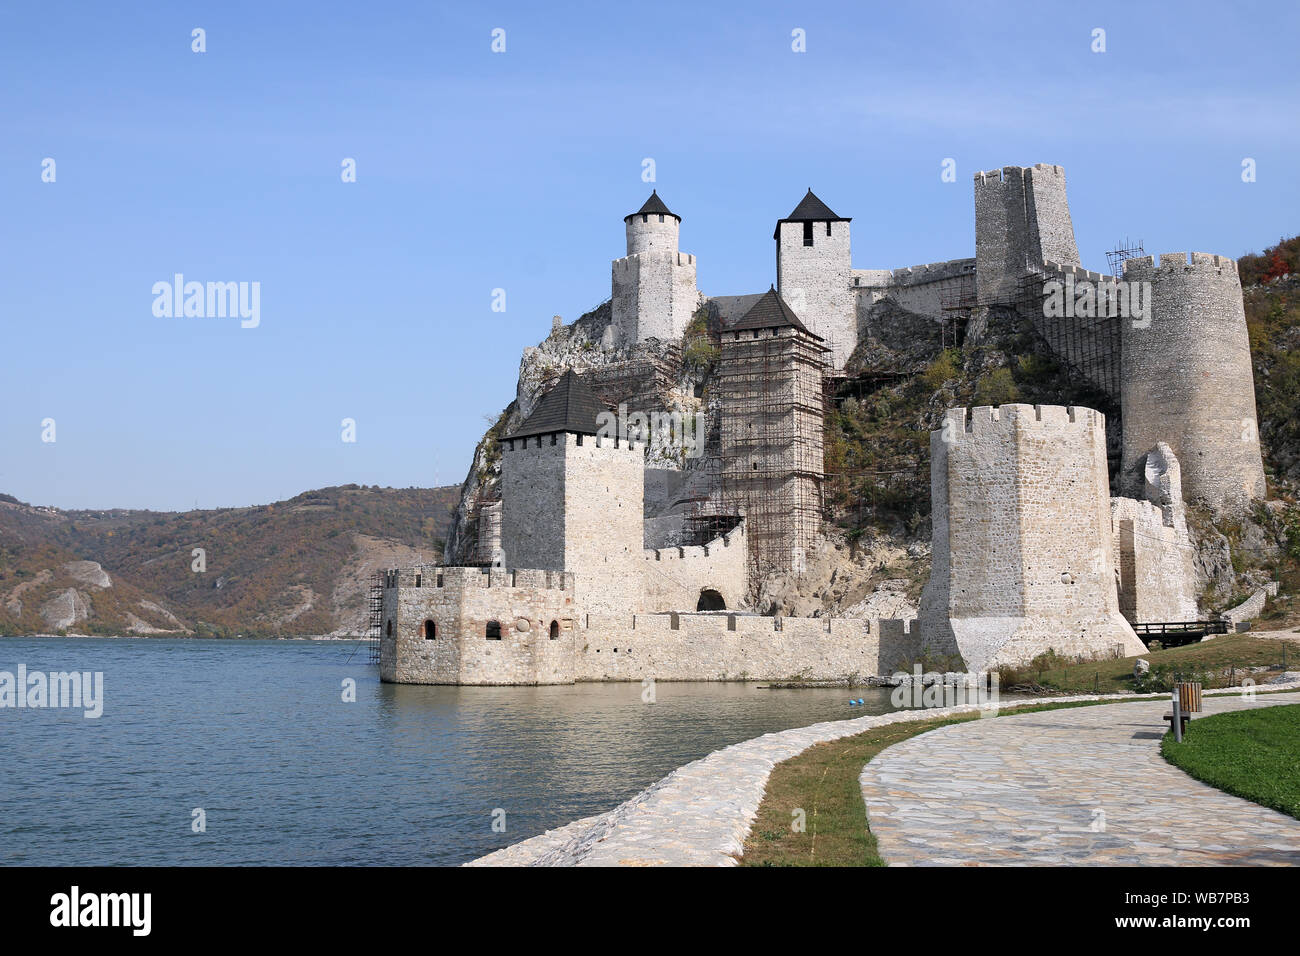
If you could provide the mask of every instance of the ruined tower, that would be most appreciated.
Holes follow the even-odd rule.
[[[935,652],[959,651],[971,671],[1025,663],[1051,648],[1065,657],[1142,654],[1144,647],[1120,612],[1116,582],[1103,415],[1089,408],[1012,404],[999,407],[950,408],[940,429],[931,433],[933,568],[921,598],[920,618],[924,639]]]
[[[1144,320],[1124,320],[1121,326],[1121,398],[1123,421],[1122,483],[1127,491],[1140,488],[1143,462],[1159,441],[1167,442],[1180,463],[1184,496],[1189,500],[1200,500],[1219,511],[1235,511],[1267,493],[1258,434],[1252,364],[1240,282],[1234,260],[1204,253],[1165,253],[1156,264],[1151,256],[1127,259],[1123,278],[1129,283],[1150,283],[1150,311]]]
[[[506,567],[572,572],[576,577],[576,600],[579,606],[598,611],[623,611],[640,591],[639,581],[643,560],[644,446],[619,438],[615,427],[606,438],[601,427],[608,410],[571,369],[540,400],[531,415],[502,441],[501,514],[501,543]]]
[[[627,256],[612,262],[612,327],[614,345],[625,347],[647,339],[676,340],[682,336],[699,303],[695,257],[678,251],[680,217],[672,213],[655,190],[638,211],[625,217]]]
[[[822,383],[829,351],[818,336],[811,332],[774,288],[769,290],[738,321],[722,330],[716,374],[721,410],[719,437],[721,463],[720,494],[723,506],[746,517],[752,569],[759,575],[772,571],[799,570],[820,532],[824,472]]]
[[[835,370],[842,368],[856,345],[856,294],[853,288],[850,242],[850,219],[838,216],[809,190],[787,218],[778,221],[774,234],[777,245],[777,290],[804,325],[830,349],[828,357]]]
[[[978,304],[1011,303],[1015,300],[1019,281],[1029,270],[1049,260],[1063,266],[1080,264],[1066,193],[1065,173],[1061,166],[1037,163],[1032,167],[1007,166],[1002,169],[975,173],[976,267],[976,292]]]

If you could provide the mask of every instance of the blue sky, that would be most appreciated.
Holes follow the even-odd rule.
[[[642,158],[655,159],[659,194],[683,217],[682,249],[698,255],[700,287],[710,295],[759,291],[775,280],[772,228],[810,186],[840,215],[853,217],[854,266],[884,269],[974,254],[972,174],[979,169],[1047,162],[1062,164],[1084,264],[1105,269],[1105,251],[1127,235],[1153,252],[1193,249],[1236,256],[1300,231],[1295,40],[1300,22],[1295,5],[964,3],[511,4],[361,3],[54,3],[6,5],[0,27],[0,490],[42,505],[171,509],[259,504],[340,482],[414,487],[461,482],[486,421],[513,398],[520,350],[546,336],[554,313],[569,321],[609,296],[609,261],[624,254],[623,218],[645,199]],[[237,319],[155,317],[151,287],[180,271],[188,280],[261,282],[261,325],[244,330]],[[207,53],[191,52],[192,28],[205,29]],[[490,52],[492,29],[506,30],[506,53]],[[1257,182],[1241,182],[1242,158],[1256,160]],[[941,161],[956,160],[957,183],[940,181]],[[341,441],[341,419],[356,420],[356,443]],[[1090,51],[1095,27],[1106,29],[1106,53]],[[491,311],[492,289],[506,289],[506,312]],[[341,182],[341,162],[356,160],[357,182]],[[806,53],[791,51],[793,29],[806,31]],[[56,182],[40,180],[45,157],[56,160]],[[45,418],[55,419],[56,442],[41,441]]]

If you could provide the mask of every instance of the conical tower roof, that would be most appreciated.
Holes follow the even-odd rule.
[[[778,239],[780,224],[786,222],[850,222],[851,218],[838,216],[822,201],[809,188],[807,192],[788,217],[779,220],[773,237]]]
[[[544,394],[533,411],[523,423],[506,437],[515,438],[560,432],[593,435],[598,433],[598,416],[610,410],[570,368],[551,389]]]
[[[727,327],[726,331],[732,331],[786,327],[793,327],[821,342],[822,338],[809,330],[772,286],[738,321]]]
[[[657,190],[652,190],[652,194],[637,212],[624,217],[626,221],[640,215],[671,215],[680,222],[681,217],[671,212],[663,201],[657,194]]]

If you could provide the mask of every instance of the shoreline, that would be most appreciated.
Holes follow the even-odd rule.
[[[89,639],[118,640],[206,640],[236,643],[242,641],[319,641],[353,643],[367,642],[369,638],[362,636],[301,635],[228,637],[200,636],[175,632],[167,632],[156,634],[48,634],[0,635],[0,640]]]
[[[980,712],[980,705],[968,704],[941,708],[922,708],[821,723],[756,737],[713,752],[679,768],[610,811],[580,819],[467,862],[462,866],[737,866],[774,767],[817,744],[852,736],[883,725]],[[1014,713],[1021,707],[1094,702],[1105,704],[1163,700],[1167,695],[1124,694],[1043,697],[999,709],[991,719]],[[1282,684],[1268,685],[1259,694],[1285,693],[1300,690],[1300,676]],[[1240,694],[1240,687],[1204,692],[1207,697]]]

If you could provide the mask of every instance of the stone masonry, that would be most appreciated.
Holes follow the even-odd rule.
[[[1079,257],[1067,201],[1065,173],[1061,166],[1037,164],[1032,167],[1009,167],[975,174],[976,268],[977,299],[980,304],[1014,302],[1019,280],[1030,268],[1048,260],[1064,265],[1079,265]]]
[[[1140,487],[1142,459],[1161,441],[1166,442],[1181,463],[1183,488],[1188,500],[1199,500],[1219,511],[1236,511],[1265,496],[1266,490],[1258,433],[1252,365],[1240,283],[1234,260],[1204,253],[1166,253],[1156,262],[1152,257],[1132,258],[1125,263],[1125,281],[1151,283],[1151,315],[1147,322],[1125,321],[1121,327],[1121,389],[1123,424],[1123,481],[1126,491]]]
[[[470,478],[458,517],[474,504],[486,577],[453,575],[431,590],[426,569],[403,570],[384,591],[383,679],[457,683],[538,683],[654,676],[683,679],[876,672],[919,652],[961,653],[971,670],[1026,662],[1048,648],[1070,658],[1143,652],[1129,622],[1196,618],[1196,585],[1181,494],[1221,511],[1239,511],[1266,494],[1240,285],[1233,260],[1199,253],[1128,259],[1122,282],[1081,268],[1061,166],[1039,164],[975,174],[975,256],[905,269],[853,269],[849,219],[838,215],[810,191],[775,228],[777,284],[767,293],[703,299],[697,287],[695,258],[678,250],[680,219],[654,192],[625,222],[627,256],[612,262],[611,302],[573,324],[578,351],[547,366],[546,376],[565,368],[559,397],[520,384],[516,414],[528,420],[502,442],[499,506]],[[1103,415],[1093,409],[1019,405],[952,410],[932,437],[933,569],[916,629],[879,622],[776,621],[740,615],[756,571],[790,570],[821,531],[822,377],[842,375],[858,343],[940,327],[939,341],[954,340],[977,304],[1020,312],[1063,365],[1119,399],[1122,409],[1121,498],[1110,499]],[[686,465],[572,419],[574,395],[585,415],[675,389],[683,408],[708,407],[709,462],[676,482],[651,482],[651,521],[646,520],[646,469]],[[1148,320],[1106,313],[1047,313],[1048,288],[1058,286],[1151,287]],[[685,351],[718,345],[709,380],[687,374]],[[701,512],[688,538],[685,514],[665,499],[673,488]],[[685,331],[705,301],[710,319],[707,335],[683,342]],[[575,367],[585,370],[600,393],[576,381]]]
[[[1143,472],[1143,500],[1115,496],[1111,499],[1112,523],[1115,536],[1115,553],[1121,613],[1132,623],[1181,622],[1199,620],[1196,596],[1195,550],[1189,535],[1182,495],[1179,463],[1168,445],[1162,442],[1146,456]]]
[[[670,212],[655,192],[639,210],[625,217],[627,256],[612,263],[613,346],[624,347],[652,338],[675,342],[681,338],[701,300],[696,283],[695,256],[679,252],[678,246],[680,217]]]
[[[971,671],[1025,663],[1049,648],[1064,656],[1126,656],[1143,653],[1143,645],[1120,612],[1116,590],[1103,415],[1087,408],[1017,405],[950,409],[941,428],[932,433],[933,568],[920,602],[923,638],[937,650],[956,648]]]

